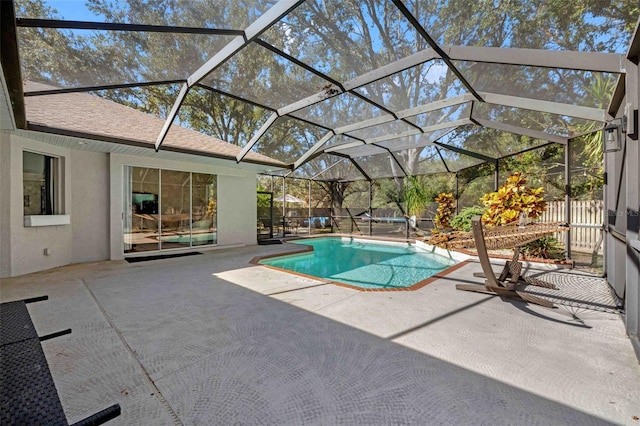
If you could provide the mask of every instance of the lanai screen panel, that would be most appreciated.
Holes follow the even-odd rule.
[[[309,161],[291,173],[291,177],[313,179],[320,174],[335,166],[344,160],[344,158],[328,154],[322,154],[317,157]]]
[[[409,173],[413,175],[422,175],[438,173],[444,173],[449,172],[438,150],[435,146],[427,146],[421,150],[418,159],[416,166],[415,160],[412,162],[413,157],[397,155],[396,156],[401,162],[407,171]]]
[[[25,49],[30,48],[38,51],[39,58],[21,56],[21,65],[23,78],[35,81],[51,83],[64,88],[72,88],[185,79],[231,40],[232,36],[218,35],[185,34],[150,32],[68,30],[25,28],[18,28],[18,35],[21,48]],[[50,43],[34,43],[36,30],[46,33]]]
[[[415,149],[420,149],[431,144],[453,129],[443,129],[432,132],[422,133],[414,135],[397,138],[376,143],[378,145],[387,148],[392,151],[401,151]]]
[[[477,165],[485,162],[485,160],[474,157],[467,155],[461,154],[455,151],[448,149],[444,146],[438,145],[438,150],[445,164],[447,169],[451,172],[455,172],[469,167]]]
[[[602,84],[614,87],[618,75],[607,73],[516,65],[495,64],[464,61],[452,61],[457,68],[477,91],[493,93],[532,99],[536,99],[586,107],[601,108],[609,103],[609,99],[599,99],[588,91],[600,80]]]
[[[416,107],[430,102],[465,93],[466,91],[457,78],[442,60],[433,60],[385,77],[355,89],[364,96],[394,112],[399,112],[403,110]]]
[[[105,2],[102,6],[82,0],[67,0],[55,4],[56,19],[77,20],[85,20],[96,22],[159,25],[242,30],[254,21],[275,4],[278,0],[193,0],[177,2],[169,1],[134,1],[112,0]],[[25,11],[26,1],[16,0],[16,18],[36,18]]]
[[[458,128],[452,132],[441,138],[440,142],[445,145],[463,149],[470,152],[479,154],[493,158],[498,158],[504,155],[502,145],[498,140],[505,133],[496,130],[470,124]]]
[[[413,131],[418,132],[419,130],[415,127],[405,122],[397,120],[399,121],[393,121],[374,126],[367,127],[362,129],[347,132],[347,135],[364,140],[376,139],[388,137],[390,138],[394,135],[401,134],[408,131]]]
[[[300,157],[316,143],[323,135],[326,131],[316,126],[290,117],[285,116],[277,119],[252,149],[252,151],[274,158],[279,159],[287,163],[292,163]]]
[[[330,83],[310,71],[255,43],[250,43],[200,82],[204,85],[218,89],[266,106],[277,109],[309,96],[315,94]]]
[[[602,127],[602,123],[595,121],[572,117],[499,105],[483,103],[475,103],[473,110],[473,118],[483,119],[518,127],[526,129],[530,129],[568,138],[573,137],[585,131],[591,131]]]
[[[447,140],[442,142],[448,145],[460,148],[496,159],[544,145],[550,143],[546,140],[525,136],[517,135],[513,133],[497,130],[486,127],[477,127],[466,126],[458,131],[451,132],[451,138],[442,138]]]
[[[593,2],[586,4],[563,3],[560,9],[556,10],[549,6],[545,8],[541,2],[497,2],[488,7],[486,2],[464,2],[461,8],[461,3],[452,1],[440,2],[435,7],[424,0],[409,0],[404,2],[410,11],[439,45],[456,45],[521,48],[532,48],[554,50],[573,50],[597,52],[624,52],[628,46],[631,34],[624,30],[624,12],[612,11],[610,2]],[[590,18],[588,22],[577,21],[575,15],[581,11],[583,7]],[[603,34],[601,23],[606,19],[613,19],[612,29]]]
[[[383,151],[374,155],[359,156],[353,159],[365,172],[370,178],[375,179],[390,177],[404,177],[405,173],[390,153]]]
[[[189,91],[177,116],[178,123],[236,145],[244,147],[252,137],[255,131],[263,125],[271,115],[273,111],[200,87],[195,87]]]
[[[356,122],[362,121],[380,116],[386,114],[383,110],[350,93],[346,92],[339,95],[328,98],[322,101],[292,113],[291,115],[306,120],[334,129],[343,126]]]
[[[451,106],[422,113],[407,118],[405,119],[420,127],[424,127],[462,119],[470,117],[471,111],[471,103],[469,102]]]
[[[411,24],[389,0],[343,1],[308,0],[299,6],[260,37],[266,41],[338,81],[343,82],[424,49],[427,45]]]
[[[349,158],[341,158],[338,162],[333,164],[333,166],[326,169],[312,178],[315,180],[334,181],[350,181],[365,180],[366,178],[354,165]]]

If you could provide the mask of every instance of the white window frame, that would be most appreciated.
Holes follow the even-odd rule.
[[[64,196],[64,177],[63,173],[64,167],[64,157],[59,156],[33,150],[23,150],[22,157],[22,161],[24,165],[24,154],[28,152],[34,154],[41,155],[52,159],[51,171],[51,175],[53,190],[53,203],[52,208],[53,214],[29,215],[24,215],[24,208],[23,206],[24,227],[54,226],[65,225],[70,225],[70,215],[64,214],[65,199]],[[22,175],[22,188],[24,192],[24,169]]]

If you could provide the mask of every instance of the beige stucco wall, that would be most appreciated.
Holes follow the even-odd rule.
[[[11,212],[9,199],[10,187],[10,135],[6,132],[0,132],[0,277],[9,276],[11,267],[10,232],[10,212]]]
[[[72,263],[109,259],[109,233],[110,229],[109,220],[109,155],[105,153],[73,150],[71,154],[71,193],[73,197],[72,210]]]
[[[3,262],[9,267],[2,271],[4,276],[9,275],[14,276],[51,268],[72,263],[72,225],[29,227],[24,227],[22,178],[23,172],[22,154],[26,150],[41,153],[47,155],[59,157],[65,194],[61,213],[71,215],[72,224],[74,219],[71,210],[72,198],[70,174],[71,162],[71,153],[69,149],[38,142],[12,134],[8,141],[3,140],[2,162],[4,175],[9,171],[8,182],[3,181],[2,204],[8,203],[9,209],[7,222],[9,226],[8,233],[3,229],[3,240],[9,244],[10,254],[8,262]],[[49,250],[49,255],[44,254],[44,248]]]
[[[129,165],[216,174],[218,178],[218,243],[216,247],[256,244],[256,171],[244,169],[232,162],[213,159],[207,164],[119,154],[76,150],[37,141],[6,132],[0,135],[0,277],[15,276],[80,262],[113,259],[123,259],[123,167]],[[32,227],[24,227],[22,173],[22,154],[24,149],[61,158],[64,189],[64,214],[70,215],[71,225]],[[44,255],[44,248],[49,249],[50,255]],[[199,251],[212,247],[198,247]]]

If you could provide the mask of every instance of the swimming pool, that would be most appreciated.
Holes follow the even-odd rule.
[[[431,253],[406,243],[385,243],[345,238],[315,238],[289,242],[293,243],[313,246],[313,252],[262,259],[259,263],[303,274],[330,280],[364,289],[407,289],[456,264],[455,260]]]

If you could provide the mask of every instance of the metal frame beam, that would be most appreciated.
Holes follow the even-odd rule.
[[[473,101],[473,96],[469,94],[465,94],[447,99],[440,100],[416,107],[403,110],[394,114],[399,118],[407,118],[428,112]],[[348,132],[394,121],[396,119],[391,115],[383,115],[374,118],[347,125],[334,129],[335,134],[344,134]],[[427,126],[421,129],[424,131],[429,131]]]
[[[483,160],[483,161],[493,163],[497,162],[498,160],[497,158],[493,158],[485,155],[470,151],[457,147],[446,144],[439,142],[433,142],[433,144],[448,150],[464,155]]]
[[[14,5],[14,0],[0,1],[0,38],[2,41],[2,49],[0,53],[0,58],[10,101],[12,106],[14,122],[16,127],[20,129],[27,129],[27,122],[24,101],[23,88],[19,55]]]
[[[298,168],[309,160],[312,155],[316,153],[319,149],[335,135],[334,131],[330,131],[326,134],[299,158],[294,163],[294,170]]]
[[[189,90],[189,86],[185,83],[183,85],[171,110],[155,143],[155,149],[157,153],[168,132],[170,127],[174,120],[181,105]]]
[[[15,20],[18,27],[29,28],[77,29],[84,30],[120,31],[143,32],[170,33],[193,34],[216,35],[226,35],[241,36],[245,33],[241,30],[194,27],[186,27],[162,25],[153,25],[135,24],[104,22],[46,19],[19,18]]]
[[[441,58],[445,62],[448,67],[456,76],[472,95],[479,101],[483,101],[481,96],[465,78],[454,65],[449,57],[428,33],[426,30],[418,21],[408,9],[404,3],[400,0],[392,0],[394,4],[399,10],[409,21],[431,47]]]
[[[277,113],[272,113],[271,115],[258,131],[251,139],[243,148],[241,152],[236,156],[236,161],[240,162],[253,147],[263,135],[271,126],[275,121],[279,117]]]
[[[397,165],[402,173],[403,173],[404,177],[408,177],[408,174],[400,162],[389,148],[375,144],[373,145],[377,147],[386,150]]]
[[[178,79],[174,80],[170,80],[147,82],[129,83],[105,85],[68,88],[44,90],[24,92],[24,97],[39,96],[61,94],[90,92],[104,90],[112,90],[130,88],[155,86],[159,85],[180,84],[185,84],[185,79]]]
[[[492,93],[482,92],[481,93],[487,103],[506,106],[536,111],[545,112],[558,115],[563,115],[595,121],[603,122],[607,119],[605,110],[601,109],[541,100]]]
[[[506,132],[549,141],[561,144],[566,145],[569,138],[551,134],[541,131],[530,129],[520,127],[494,121],[477,118],[473,118],[473,120],[482,126]]]
[[[191,75],[187,80],[187,87],[191,87],[198,83],[243,48],[247,46],[250,42],[272,26],[284,16],[301,4],[305,0],[280,0],[252,23],[243,31],[243,35],[235,38]],[[164,139],[173,120],[170,116],[166,122],[156,142],[156,148],[157,150]],[[172,111],[177,111],[180,107],[185,96],[178,98],[174,104]]]
[[[334,153],[334,155],[348,159],[355,168],[364,176],[367,181],[372,181],[372,180],[368,175],[356,161],[348,155],[339,153]]]
[[[372,144],[400,138],[410,136],[432,132],[438,130],[453,128],[456,128],[462,125],[473,124],[473,122],[469,119],[466,118],[449,122],[444,122],[429,126],[425,126],[419,130],[410,130],[394,134],[368,139],[361,142],[356,142],[335,146],[323,151],[324,153],[334,152],[338,152],[343,149],[351,148],[365,144]]]
[[[427,49],[391,63],[342,83],[339,82],[323,74],[318,75],[331,82],[336,88],[329,87],[322,90],[313,95],[280,108],[277,112],[281,115],[289,114],[322,101],[330,97],[346,92],[363,98],[363,96],[353,90],[381,79],[393,74],[431,60],[440,58],[432,49]],[[274,52],[282,55],[279,50],[260,39],[260,44],[268,48]],[[305,68],[312,68],[307,66],[305,64]],[[290,56],[285,54],[284,57]],[[332,90],[336,90],[335,94]]]
[[[537,49],[461,46],[442,46],[444,50],[452,60],[468,61],[509,65],[528,66],[611,73],[624,73],[623,60],[625,55],[612,53],[583,52],[577,51],[557,51]]]
[[[237,37],[215,55],[191,75],[188,79],[189,86],[195,85],[241,49],[247,45],[254,39],[267,30],[288,13],[305,1],[303,0],[280,0],[252,23],[243,31],[243,35]]]

